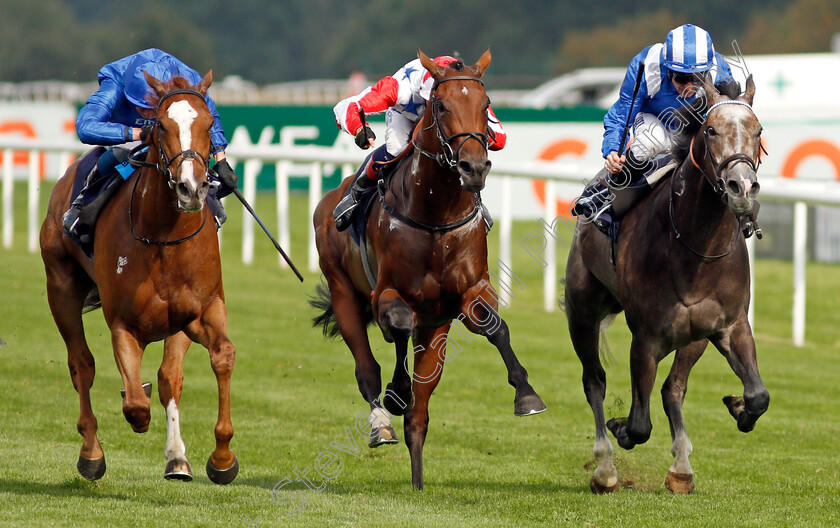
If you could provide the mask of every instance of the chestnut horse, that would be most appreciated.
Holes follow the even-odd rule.
[[[98,290],[105,319],[110,329],[116,362],[124,383],[123,415],[137,434],[149,430],[151,401],[141,386],[140,367],[144,348],[151,342],[164,339],[164,354],[158,377],[160,403],[166,409],[167,437],[165,477],[191,481],[192,476],[180,434],[178,409],[183,383],[183,359],[192,340],[203,345],[209,352],[219,391],[218,420],[215,427],[216,447],[207,461],[207,474],[214,483],[231,483],[238,471],[238,461],[228,445],[234,433],[230,418],[230,381],[236,349],[228,338],[218,241],[213,221],[204,203],[209,187],[207,176],[212,116],[203,98],[213,79],[210,71],[196,88],[179,76],[165,83],[145,74],[157,100],[156,119],[145,164],[116,193],[98,217],[92,261],[62,231],[62,213],[68,209],[78,161],[72,165],[53,188],[39,242],[46,270],[48,298],[52,314],[67,347],[70,374],[81,403],[77,429],[84,439],[77,467],[82,476],[93,481],[102,477],[106,468],[103,450],[97,437],[97,421],[91,409],[90,390],[95,374],[94,360],[85,338],[81,314]]]
[[[374,201],[366,225],[366,255],[372,278],[366,278],[361,252],[348,233],[336,231],[332,211],[353,181],[348,177],[340,187],[324,195],[313,218],[320,263],[329,291],[320,288],[321,300],[313,304],[325,310],[315,323],[324,325],[325,334],[341,335],[354,356],[359,389],[371,409],[371,447],[398,441],[384,408],[396,416],[405,414],[404,433],[411,460],[413,487],[423,489],[422,454],[429,419],[428,401],[442,374],[447,339],[452,321],[486,337],[499,351],[508,369],[508,380],[515,388],[515,415],[541,413],[546,407],[527,380],[527,373],[511,350],[508,326],[497,314],[498,302],[488,276],[486,228],[476,193],[482,189],[491,164],[487,154],[487,110],[489,103],[481,78],[491,59],[489,49],[471,68],[459,60],[441,68],[420,51],[419,58],[434,80],[434,86],[410,145],[387,182],[379,182],[379,200]],[[392,381],[381,402],[380,368],[371,352],[366,327],[373,319],[387,341],[395,343],[397,359]],[[408,338],[413,337],[413,372],[407,367]]]
[[[620,479],[612,461],[612,446],[605,430],[610,428],[622,448],[629,449],[648,440],[652,429],[649,404],[658,362],[676,349],[673,366],[662,388],[663,405],[670,423],[674,460],[664,484],[674,493],[690,493],[695,486],[688,458],[693,448],[685,430],[681,409],[687,386],[688,374],[710,341],[724,355],[744,386],[743,397],[728,396],[723,399],[741,431],[749,432],[769,405],[769,394],[759,375],[754,341],[748,318],[750,273],[746,245],[739,229],[739,218],[753,210],[759,188],[756,173],[761,151],[761,126],[751,107],[756,85],[749,76],[744,95],[735,81],[721,87],[722,94],[706,80],[705,97],[697,97],[696,104],[680,110],[676,116],[687,126],[676,139],[674,154],[681,163],[671,179],[658,187],[623,218],[615,252],[617,265],[610,264],[611,242],[591,224],[578,223],[566,270],[565,306],[572,342],[583,367],[584,392],[594,414],[596,429],[594,454],[598,464],[590,483],[592,491],[600,493],[616,491]],[[603,403],[607,378],[598,354],[599,327],[623,309],[633,337],[630,352],[632,402],[628,417],[605,422]]]

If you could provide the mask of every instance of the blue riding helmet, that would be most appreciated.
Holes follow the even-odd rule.
[[[174,76],[181,74],[179,65],[168,56],[163,56],[151,60],[138,54],[131,60],[126,69],[124,84],[124,92],[126,97],[133,105],[148,109],[154,107],[146,100],[151,91],[144,75],[144,71],[162,81],[167,81]]]
[[[714,45],[708,32],[697,26],[690,24],[685,24],[670,31],[667,36],[662,50],[662,64],[671,71],[686,73],[704,72],[709,70],[713,67],[715,55]]]

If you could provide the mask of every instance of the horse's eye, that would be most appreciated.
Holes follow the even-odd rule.
[[[435,100],[434,104],[435,106],[436,111],[440,112],[444,112],[446,111],[446,107],[442,100]]]
[[[712,127],[710,125],[707,130],[709,136],[715,136],[717,135],[717,131]]]

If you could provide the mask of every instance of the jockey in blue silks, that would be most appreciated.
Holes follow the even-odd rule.
[[[594,222],[602,231],[607,231],[615,214],[612,206],[613,196],[618,189],[633,202],[645,195],[654,181],[645,178],[670,162],[671,130],[680,124],[673,116],[675,111],[692,103],[701,84],[699,73],[712,72],[715,84],[732,80],[731,71],[723,56],[716,52],[710,35],[700,27],[687,23],[670,31],[664,43],[659,43],[646,47],[631,60],[617,100],[604,117],[604,132],[602,148],[609,187],[599,183],[589,185],[573,208],[573,214]],[[626,146],[626,155],[619,155],[622,135],[628,121],[631,125]],[[644,71],[634,100],[637,75],[642,66]]]
[[[119,145],[145,139],[154,122],[155,108],[150,102],[151,89],[145,79],[144,72],[164,82],[177,75],[184,78],[194,86],[201,82],[202,76],[175,57],[158,49],[150,48],[108,64],[101,68],[98,74],[99,89],[89,97],[85,105],[79,112],[76,123],[76,129],[80,140],[85,144],[108,146]],[[219,227],[227,219],[219,199],[230,193],[237,183],[237,177],[225,158],[227,143],[215,102],[208,94],[204,99],[215,121],[211,129],[211,154],[215,159],[215,171],[210,171],[211,189],[206,200]],[[92,229],[92,225],[85,225],[83,219],[95,222],[98,211],[80,214],[85,207],[102,207],[105,202],[97,201],[90,204],[84,188],[64,217],[64,225],[71,237],[88,243],[85,237]],[[119,158],[126,159],[125,150],[118,154],[116,149],[108,159],[112,160],[111,165],[98,163],[100,172],[113,172]],[[102,156],[103,161],[110,153]]]

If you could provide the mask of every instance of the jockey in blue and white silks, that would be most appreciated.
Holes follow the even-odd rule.
[[[144,72],[165,83],[175,76],[182,76],[192,85],[198,85],[202,80],[201,75],[172,55],[155,48],[150,48],[112,62],[102,67],[98,74],[99,88],[89,98],[78,114],[76,122],[77,135],[84,144],[114,146],[144,140],[155,121],[155,108],[152,103],[152,91],[146,80]],[[209,173],[211,188],[206,201],[219,228],[227,216],[219,199],[228,194],[236,187],[237,177],[225,158],[225,150],[228,145],[215,102],[207,94],[204,99],[215,120],[211,128],[211,154],[217,163]],[[63,217],[63,225],[69,236],[85,245],[92,242],[93,227],[100,211],[121,180],[114,178],[96,198],[90,188],[94,180],[90,179]],[[98,177],[111,177],[113,171],[119,171],[126,179],[132,171],[126,160],[127,149],[116,148],[103,155],[98,162]]]
[[[710,35],[700,27],[686,23],[670,31],[664,42],[646,47],[631,60],[621,87],[618,100],[605,115],[602,153],[605,159],[606,185],[596,181],[586,187],[572,209],[573,215],[594,223],[602,231],[615,238],[617,233],[613,220],[621,217],[633,203],[645,195],[663,172],[654,170],[669,164],[671,143],[669,126],[677,127],[680,122],[672,117],[676,111],[693,102],[700,83],[696,75],[711,71],[714,83],[732,80],[731,71],[723,56],[716,52]],[[630,126],[624,145],[620,145],[625,128],[629,122]],[[614,199],[621,195],[621,206],[613,209]],[[636,80],[642,66],[644,70],[636,92]]]
[[[722,55],[716,52],[710,35],[701,28],[688,23],[670,31],[664,43],[659,43],[646,47],[631,60],[621,87],[618,101],[612,106],[604,118],[604,133],[601,153],[606,158],[612,153],[621,151],[619,143],[628,118],[638,69],[644,64],[645,71],[638,90],[630,117],[631,133],[627,135],[641,141],[632,147],[634,154],[641,154],[645,149],[648,160],[670,148],[670,141],[659,116],[664,117],[694,100],[695,92],[692,74],[714,71],[714,83],[732,78],[731,70]],[[661,140],[658,145],[648,139],[652,136]],[[689,79],[689,83],[675,83],[675,76],[677,81]],[[653,130],[650,135],[644,134],[642,130]],[[638,114],[647,114],[640,119]],[[609,172],[618,172],[619,168]]]

